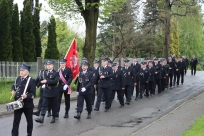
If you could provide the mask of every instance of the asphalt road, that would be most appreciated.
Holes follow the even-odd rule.
[[[86,119],[87,113],[85,110],[82,114],[81,120],[74,119],[74,115],[76,115],[75,106],[76,108],[76,101],[71,102],[71,106],[68,119],[63,119],[64,110],[64,104],[62,104],[61,109],[60,115],[59,119],[57,119],[55,124],[49,124],[51,118],[45,117],[45,121],[44,124],[39,124],[34,121],[33,136],[95,136],[126,136],[135,132],[146,126],[169,112],[187,100],[191,98],[196,96],[204,91],[204,83],[203,85],[204,77],[204,72],[197,72],[197,76],[191,76],[189,70],[185,78],[184,85],[171,89],[169,89],[162,93],[154,96],[150,98],[146,98],[136,101],[134,97],[130,105],[127,105],[123,108],[119,108],[119,104],[117,100],[114,100],[112,107],[109,112],[104,112],[104,108],[105,104],[101,104],[100,112],[92,111],[92,119],[88,120]],[[9,115],[0,117],[0,136],[8,136],[11,134],[13,115]],[[23,136],[26,135],[26,122],[25,117],[23,114],[19,130],[19,136]],[[34,120],[36,117],[34,115]]]

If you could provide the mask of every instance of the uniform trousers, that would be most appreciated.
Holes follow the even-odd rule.
[[[93,106],[95,101],[95,96],[96,94],[94,93],[99,92],[97,90],[97,86],[95,90],[95,88],[93,88],[92,100],[91,103]]]
[[[128,102],[132,101],[131,100],[131,97],[132,85],[125,85],[124,95],[125,95],[127,103]]]
[[[158,93],[161,93],[161,79],[155,79],[155,89],[157,84],[158,89]]]
[[[150,94],[155,94],[155,81],[149,81],[149,86]]]
[[[147,83],[140,83],[140,98],[143,98],[144,91],[146,90],[146,96],[149,96],[149,84]]]
[[[45,97],[44,95],[43,100],[41,112],[41,116],[45,116],[46,112],[47,109],[49,104],[51,104],[50,110],[52,110],[52,116],[55,117],[57,116],[57,97]]]
[[[64,94],[65,102],[65,112],[68,113],[70,108],[70,94],[67,94],[67,92],[61,92],[58,90],[57,104],[57,112],[59,113],[60,112],[60,108],[62,97],[63,93]]]
[[[111,99],[111,104],[109,105],[111,105],[114,98],[115,96],[116,91],[117,93],[118,99],[120,103],[120,105],[123,105],[124,106],[123,91],[122,89],[120,90],[111,90],[111,96],[110,101]]]
[[[40,88],[40,98],[38,104],[38,108],[37,109],[41,111],[43,99],[43,95],[44,89],[42,88]]]
[[[197,73],[196,72],[196,66],[191,66],[191,75],[195,74],[194,75]]]
[[[91,113],[92,109],[92,102],[91,104],[92,100],[92,94],[79,94],[77,100],[77,112],[78,112],[82,113],[84,104],[84,100],[86,103],[86,107],[89,114]]]
[[[22,109],[14,110],[14,115],[13,126],[11,134],[12,132],[12,136],[18,136],[19,134],[19,126],[21,119],[22,114],[23,112],[26,118],[27,124],[27,135],[30,136],[32,135],[33,125],[33,108],[20,108]]]
[[[174,75],[174,80],[173,84],[175,85],[176,82],[178,86],[179,85],[180,77],[180,72],[175,72]]]
[[[172,86],[173,74],[169,74],[169,78],[170,86],[171,88]]]
[[[162,78],[161,81],[161,91],[163,92],[165,89],[167,85],[167,81],[166,78]]]
[[[97,109],[101,108],[100,107],[102,96],[102,94],[104,94],[105,100],[105,109],[109,109],[110,107],[110,88],[104,88],[98,87],[98,95],[95,107]]]
[[[184,81],[184,72],[180,72],[181,82],[183,85]]]

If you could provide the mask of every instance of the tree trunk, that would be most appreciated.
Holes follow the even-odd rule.
[[[93,6],[89,10],[85,10],[84,13],[84,17],[86,28],[85,44],[83,48],[83,53],[84,57],[88,58],[88,60],[91,66],[92,66],[93,62],[95,58],[96,40],[97,28],[97,26],[99,11],[99,9]]]
[[[171,24],[170,23],[170,19],[168,19],[166,20],[165,29],[165,34],[164,39],[165,37],[163,47],[163,56],[164,58],[168,58],[169,54],[169,50],[170,40],[170,28]]]
[[[166,0],[166,8],[165,12],[166,10],[166,16],[165,14],[166,19],[164,24],[165,26],[165,34],[164,39],[165,37],[164,41],[163,48],[163,57],[167,59],[169,54],[170,39],[170,33],[171,21],[170,23],[171,17],[171,9],[170,0]]]

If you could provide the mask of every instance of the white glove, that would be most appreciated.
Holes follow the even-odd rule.
[[[77,95],[79,95],[79,92],[77,92]]]
[[[68,86],[66,83],[63,87],[63,90],[67,90]]]
[[[81,92],[85,92],[86,90],[87,89],[83,87],[82,89],[81,87]]]
[[[45,84],[44,85],[43,83],[42,88],[45,88]]]

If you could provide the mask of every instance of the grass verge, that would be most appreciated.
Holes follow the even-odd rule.
[[[197,119],[193,125],[192,125],[190,129],[182,133],[182,136],[204,136],[204,128],[203,130],[204,126],[204,115],[201,116],[201,117]]]

